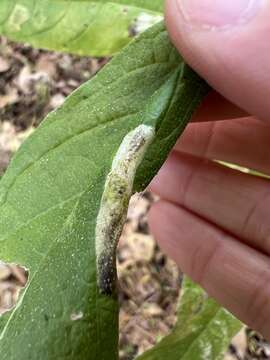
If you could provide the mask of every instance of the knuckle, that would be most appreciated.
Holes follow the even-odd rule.
[[[203,286],[207,283],[207,275],[209,271],[212,267],[213,263],[215,260],[218,253],[220,252],[222,244],[218,242],[210,248],[205,248],[203,244],[196,249],[192,255],[191,267],[190,271],[191,275],[195,282]]]

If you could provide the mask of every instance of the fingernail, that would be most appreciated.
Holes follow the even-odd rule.
[[[179,9],[185,21],[190,25],[194,27],[198,27],[204,29],[225,29],[248,22],[253,18],[261,7],[263,0],[178,0]]]

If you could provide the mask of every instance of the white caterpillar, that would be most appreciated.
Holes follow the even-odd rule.
[[[115,258],[115,253],[118,241],[121,234],[126,217],[129,201],[132,194],[133,184],[136,171],[144,156],[147,149],[154,137],[154,130],[151,126],[141,125],[126,135],[122,142],[116,155],[113,161],[111,170],[107,177],[101,201],[100,208],[97,219],[96,230],[96,248],[97,270],[97,278],[99,290],[104,294],[109,295],[113,294],[116,281]]]

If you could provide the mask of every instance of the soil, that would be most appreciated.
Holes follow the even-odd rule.
[[[132,359],[139,354],[150,348],[164,336],[170,332],[176,322],[176,309],[181,279],[181,273],[175,264],[162,253],[149,231],[147,221],[147,211],[155,199],[148,193],[133,196],[131,201],[128,217],[118,248],[117,261],[119,280],[120,322],[120,360],[127,360]],[[106,63],[107,59],[84,58],[34,49],[29,46],[12,43],[0,36],[0,176],[4,173],[12,155],[26,138],[50,111],[61,105],[66,97],[82,83],[89,79]],[[226,360],[270,359],[270,346],[257,334],[248,330],[243,330],[234,340],[226,356]],[[4,312],[11,308],[17,300],[19,290],[26,284],[27,275],[23,269],[14,265],[7,265],[0,262],[0,312]]]

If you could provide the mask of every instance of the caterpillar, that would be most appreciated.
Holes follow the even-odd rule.
[[[111,170],[106,179],[100,205],[100,209],[97,217],[95,237],[96,243],[97,283],[99,290],[102,294],[110,296],[114,293],[116,282],[116,274],[115,257],[116,249],[126,218],[129,201],[132,194],[134,178],[138,167],[142,160],[148,147],[151,143],[154,137],[154,129],[146,125],[140,125],[126,135],[121,144],[113,160]]]

